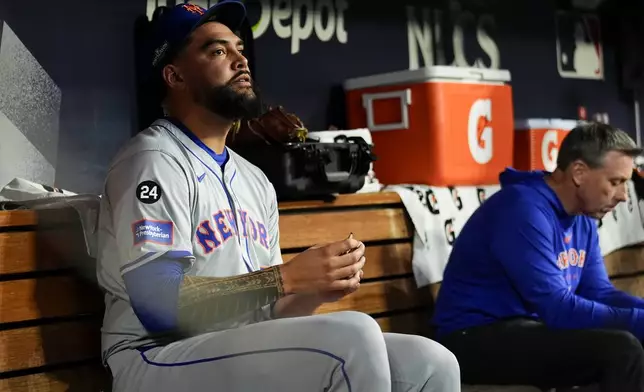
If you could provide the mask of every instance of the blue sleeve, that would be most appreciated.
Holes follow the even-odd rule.
[[[177,326],[177,314],[179,290],[183,277],[183,265],[181,261],[174,259],[162,257],[137,267],[125,273],[123,277],[133,310],[145,328],[152,333],[159,333],[174,330]]]
[[[557,257],[554,251],[553,234],[554,228],[542,210],[528,200],[516,200],[510,202],[496,217],[494,224],[495,231],[490,242],[490,249],[495,258],[500,261],[509,278],[530,309],[538,315],[543,322],[551,328],[566,329],[609,328],[628,330],[640,339],[644,339],[644,311],[635,308],[627,309],[613,307],[586,299],[571,292],[561,272],[556,264]]]
[[[595,225],[593,222],[591,245],[586,260],[577,293],[582,297],[608,305],[623,308],[635,308],[644,309],[644,299],[630,295],[615,288],[609,279],[599,245],[599,239]]]

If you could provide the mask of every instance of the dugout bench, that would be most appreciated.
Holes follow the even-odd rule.
[[[110,391],[109,376],[100,364],[100,329],[103,313],[103,297],[93,282],[82,279],[74,272],[74,266],[94,266],[95,261],[86,254],[81,224],[75,211],[70,208],[52,210],[26,211],[0,211],[0,392],[55,392],[72,391],[87,392]],[[352,232],[367,245],[367,263],[364,269],[364,279],[359,291],[336,303],[324,305],[318,312],[323,313],[347,310],[358,310],[372,315],[385,331],[429,335],[427,320],[438,286],[416,290],[411,266],[413,228],[398,194],[392,193],[342,195],[332,202],[312,201],[280,203],[281,246],[285,263],[301,251],[314,244],[342,239]],[[607,267],[616,287],[644,297],[644,247],[635,247],[615,252],[606,258]],[[463,391],[533,392],[534,388],[471,386]]]

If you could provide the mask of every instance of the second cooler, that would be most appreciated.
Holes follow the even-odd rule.
[[[570,130],[574,128],[578,122],[574,120],[552,119],[529,119],[525,120],[517,120],[515,126],[514,167],[519,170],[543,170],[551,172],[555,170],[557,165],[557,159],[560,143]]]

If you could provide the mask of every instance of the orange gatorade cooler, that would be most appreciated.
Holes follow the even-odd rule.
[[[528,119],[526,120],[517,120],[515,124],[514,167],[520,170],[543,170],[551,172],[555,170],[559,147],[561,142],[568,132],[577,125],[577,121],[573,120],[555,119]]]
[[[348,128],[368,128],[372,134],[375,155],[374,170],[383,184],[425,184],[437,186],[497,184],[500,171],[512,165],[513,151],[513,110],[509,71],[445,66],[433,66],[414,70],[408,70],[346,80],[344,86],[346,92]]]

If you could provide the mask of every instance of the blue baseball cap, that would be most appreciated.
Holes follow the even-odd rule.
[[[166,65],[183,46],[192,32],[202,25],[208,22],[218,22],[224,24],[233,31],[239,30],[246,17],[246,9],[243,3],[237,0],[222,0],[208,9],[190,3],[180,4],[170,8],[161,14],[152,36],[152,67],[157,69]]]

